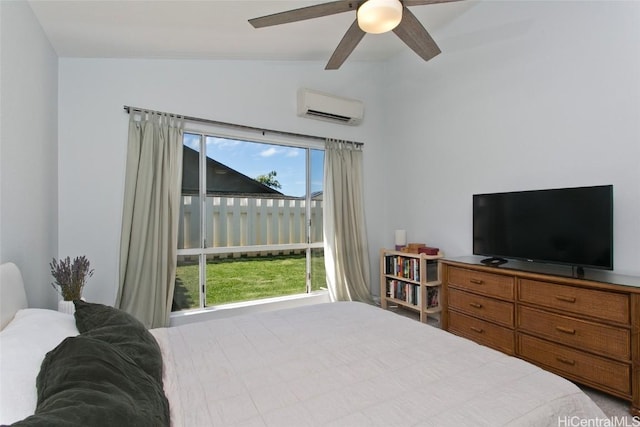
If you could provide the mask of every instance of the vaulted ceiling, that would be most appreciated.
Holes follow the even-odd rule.
[[[57,54],[62,57],[126,58],[276,60],[301,61],[309,60],[326,62],[355,18],[355,12],[351,12],[256,30],[248,23],[248,19],[324,2],[295,0],[281,1],[209,0],[201,1],[179,0],[118,0],[96,1],[29,0],[30,5]],[[474,5],[474,0],[412,7],[412,11],[437,42],[439,30]],[[384,60],[409,49],[392,33],[376,35],[367,34],[347,61],[370,60]]]

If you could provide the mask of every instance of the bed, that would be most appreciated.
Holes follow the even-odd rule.
[[[19,272],[15,266],[2,265],[2,311],[0,397],[0,424],[38,425],[113,425],[130,409],[129,425],[140,425],[205,426],[530,426],[558,426],[560,421],[605,419],[604,413],[575,385],[528,363],[388,311],[360,303],[328,303],[196,323],[175,327],[140,331],[136,320],[114,308],[81,302],[74,316],[49,310],[27,308]],[[90,378],[94,373],[78,372],[79,359],[95,362],[94,370],[118,365],[101,359],[110,349],[136,372],[123,378],[126,397],[117,402],[121,408],[113,412],[100,404],[121,392],[109,381],[75,381],[90,391],[67,395],[65,387],[51,385],[50,371],[64,371],[64,377]],[[81,417],[78,402],[88,395],[88,419]],[[72,367],[50,359],[58,353],[67,354]],[[98,354],[82,358],[86,348],[95,345]],[[41,389],[49,390],[50,396],[37,395],[36,378]],[[140,383],[144,390],[129,392]],[[126,331],[123,337],[114,335],[116,330]],[[53,416],[54,422],[45,422],[47,416]],[[98,394],[93,388],[107,387]]]

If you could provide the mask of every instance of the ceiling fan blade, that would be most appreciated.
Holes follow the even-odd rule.
[[[402,3],[406,6],[414,6],[425,5],[443,3],[462,1],[460,0],[403,0]]]
[[[315,18],[357,10],[358,5],[358,1],[335,1],[301,8],[251,19],[249,21],[254,28],[259,28],[276,25],[300,21]]]
[[[402,19],[399,25],[393,31],[400,39],[422,58],[427,61],[442,52],[427,31],[409,9],[404,5]]]
[[[324,70],[333,70],[338,69],[352,52],[365,35],[365,32],[358,27],[357,18],[347,31],[333,53]]]

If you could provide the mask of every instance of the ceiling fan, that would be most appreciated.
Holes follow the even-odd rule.
[[[415,52],[426,61],[438,55],[441,51],[430,35],[407,6],[415,6],[451,2],[460,0],[378,0],[346,1],[342,0],[329,2],[291,10],[248,20],[254,28],[260,28],[327,16],[355,10],[357,14],[356,19],[347,31],[329,60],[325,68],[329,70],[338,69],[352,52],[367,32],[372,33],[383,33],[391,30],[406,44]]]

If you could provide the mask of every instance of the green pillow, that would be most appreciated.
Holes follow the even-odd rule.
[[[131,315],[121,310],[105,305],[77,300],[73,302],[76,309],[75,314],[76,326],[81,334],[112,344],[128,356],[146,372],[162,385],[163,361],[159,346],[156,340],[142,323]]]
[[[46,355],[36,382],[38,398],[35,414],[12,425],[19,427],[35,426],[60,427],[90,426],[95,427],[130,426],[149,427],[170,426],[169,404],[162,389],[162,384],[154,380],[125,354],[117,348],[105,342],[86,336],[81,335],[76,337],[69,337]]]

